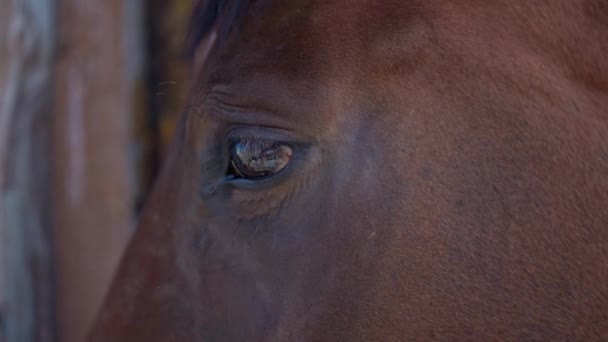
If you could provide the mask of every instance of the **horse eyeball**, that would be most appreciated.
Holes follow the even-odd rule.
[[[235,177],[249,179],[259,179],[269,177],[278,173],[284,169],[290,161],[293,154],[292,148],[287,145],[259,139],[243,139],[235,142],[230,150],[230,171]]]

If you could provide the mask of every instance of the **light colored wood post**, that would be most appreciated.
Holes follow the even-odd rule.
[[[54,107],[52,137],[52,208],[57,260],[58,295],[57,299],[59,334],[63,342],[81,342],[97,312],[131,233],[134,222],[134,198],[135,190],[132,133],[134,101],[143,101],[133,97],[138,81],[141,77],[141,47],[137,34],[141,29],[136,14],[142,14],[133,1],[113,0],[100,1],[82,0],[58,0],[57,14],[59,45],[54,86]]]
[[[55,46],[53,0],[0,0],[0,342],[48,342],[54,340],[52,255],[48,206],[49,192],[48,164],[51,157],[49,152],[50,112],[50,85],[52,74],[53,50]]]

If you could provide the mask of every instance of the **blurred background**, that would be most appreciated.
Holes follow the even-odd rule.
[[[187,63],[183,53],[187,23],[194,0],[169,1],[165,0],[0,0],[0,342],[60,341],[77,342],[82,340],[97,311],[136,224],[139,212],[161,164],[187,89]]]

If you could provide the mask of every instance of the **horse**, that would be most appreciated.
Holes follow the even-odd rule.
[[[519,340],[608,340],[608,0],[513,1],[509,0],[205,0],[195,6],[188,44],[191,48],[192,87],[167,161],[142,217],[88,341],[290,341]]]

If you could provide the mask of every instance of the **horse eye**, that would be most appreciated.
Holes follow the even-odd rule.
[[[230,164],[228,174],[237,178],[241,178],[255,180],[272,176],[278,173],[284,169],[290,161],[293,153],[292,149],[287,145],[272,141],[250,138],[246,139],[241,139],[233,143],[230,148]]]

